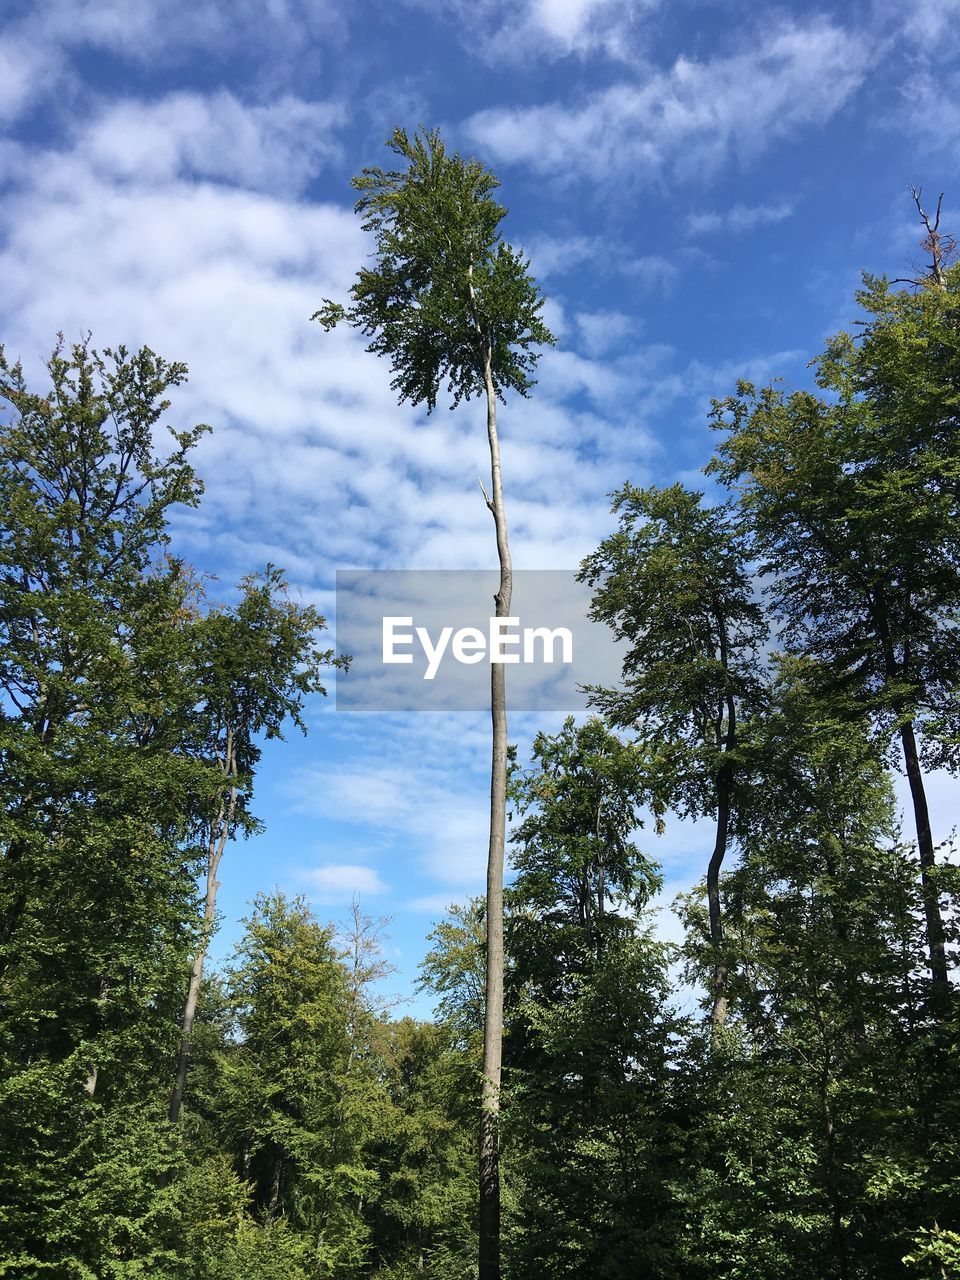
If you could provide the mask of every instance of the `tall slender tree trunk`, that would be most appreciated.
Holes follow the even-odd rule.
[[[949,983],[945,944],[945,933],[935,881],[936,859],[923,776],[913,720],[908,718],[901,726],[899,732],[913,808],[920,866],[921,891],[924,911],[926,939],[935,1003],[941,1006],[949,993]],[[873,616],[881,648],[886,678],[893,683],[907,675],[908,660],[905,654],[902,664],[898,661],[890,631],[883,594],[878,589],[873,606]]]
[[[506,811],[507,735],[505,667],[502,663],[491,663],[491,704],[492,740],[489,837],[486,891],[486,962],[481,1114],[479,1155],[479,1280],[500,1280],[500,1215],[499,1126],[503,1025],[504,952],[503,891]],[[494,610],[498,618],[509,617],[512,595],[512,569],[505,516],[496,415],[496,395],[492,377],[489,343],[484,356],[488,438],[491,464],[491,493],[485,497],[495,523],[500,575]]]
[[[237,791],[234,783],[225,798],[221,799],[216,818],[212,824],[207,846],[204,915],[197,951],[192,964],[189,986],[182,1019],[181,1038],[175,1079],[168,1110],[169,1121],[176,1124],[181,1110],[188,1072],[193,1028],[202,980],[205,958],[213,932],[216,916],[216,898],[219,887],[217,873],[232,826],[236,805]],[[224,756],[221,766],[224,777],[236,780],[236,770],[232,730],[228,729]]]
[[[948,992],[949,984],[945,944],[945,934],[935,880],[935,853],[924,783],[913,722],[909,720],[901,726],[900,735],[914,813],[920,864],[921,887],[931,975],[938,1000]]]
[[[732,796],[733,772],[730,755],[736,745],[737,737],[736,700],[728,689],[722,702],[726,713],[726,727],[723,731],[722,710],[718,716],[718,735],[723,732],[722,743],[723,757],[717,776],[717,818],[715,844],[708,866],[706,879],[711,943],[714,953],[713,1004],[711,1012],[711,1024],[714,1030],[721,1028],[726,1020],[728,1008],[728,967],[723,952],[724,937],[719,884],[720,872],[728,846]],[[729,668],[729,649],[726,620],[719,604],[714,602],[714,615],[718,626],[720,661],[726,678]]]
[[[713,999],[711,1014],[711,1024],[715,1029],[724,1026],[728,1009],[728,969],[723,953],[724,930],[722,920],[719,883],[720,870],[727,850],[730,812],[730,789],[729,769],[726,763],[722,766],[717,791],[717,820],[715,844],[707,869],[707,893],[711,944],[714,952]]]

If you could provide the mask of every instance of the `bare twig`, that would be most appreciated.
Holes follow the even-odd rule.
[[[930,268],[925,280],[909,279],[901,279],[894,282],[918,285],[933,283],[935,287],[942,289],[946,288],[945,268],[956,253],[957,241],[952,235],[944,234],[940,229],[942,206],[944,192],[940,193],[937,200],[935,212],[932,217],[924,208],[922,202],[922,189],[911,184],[908,189],[927,232],[921,242],[921,246],[930,256]]]

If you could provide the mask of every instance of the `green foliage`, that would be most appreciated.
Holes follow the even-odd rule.
[[[380,1280],[427,1274],[437,1280],[457,1280],[470,1274],[477,1247],[474,1219],[474,1134],[478,1124],[475,1056],[458,1045],[449,1028],[404,1018],[384,1029],[381,1044],[389,1104],[376,1152],[379,1186],[372,1224],[373,1274]]]
[[[782,663],[761,745],[769,764],[766,793],[741,836],[741,863],[725,880],[728,936],[736,954],[730,1028],[710,1054],[695,1041],[680,1099],[690,1133],[689,1173],[677,1183],[690,1225],[690,1275],[746,1277],[828,1275],[869,1278],[902,1275],[901,1258],[939,1180],[937,1148],[951,1130],[948,1078],[931,1081],[930,1061],[936,1029],[926,1022],[922,997],[923,941],[916,867],[896,841],[890,782],[865,723],[830,713],[805,662]],[[688,903],[688,951],[697,973],[709,972],[708,944],[700,907]]]
[[[0,1124],[0,1200],[9,1205],[6,1244],[23,1267],[121,1268],[109,1274],[133,1274],[161,1206],[155,1185],[172,1160],[155,1128],[156,1080],[173,1050],[183,965],[194,941],[196,852],[192,840],[207,786],[207,766],[180,750],[185,696],[181,672],[190,650],[194,591],[189,573],[165,553],[167,511],[174,502],[196,503],[200,490],[186,456],[203,429],[173,433],[175,447],[166,458],[154,453],[153,430],[168,406],[163,394],[185,378],[184,366],[168,365],[146,349],[134,356],[59,345],[48,364],[50,390],[45,396],[27,390],[22,370],[0,356],[0,391],[12,412],[0,430],[0,503],[9,515],[0,538],[0,637],[2,641],[0,739],[0,972],[0,1076],[6,1104]]]
[[[365,1258],[367,1230],[360,1208],[375,1189],[376,1178],[364,1151],[378,1133],[381,1093],[360,1028],[351,1024],[351,995],[348,976],[335,947],[331,930],[319,927],[300,898],[289,903],[280,893],[258,897],[227,979],[227,1000],[236,1013],[236,1040],[223,1052],[220,1115],[243,1180],[251,1185],[253,1209],[272,1217],[282,1213],[293,1227],[313,1240],[315,1274],[353,1275]]]
[[[838,695],[851,696],[880,716],[889,733],[905,720],[919,721],[929,762],[953,766],[960,650],[952,620],[960,603],[957,478],[960,473],[956,381],[960,352],[956,315],[960,270],[952,268],[945,290],[895,291],[886,280],[867,277],[859,298],[868,315],[858,340],[843,332],[832,339],[815,365],[824,396],[741,383],[735,396],[715,403],[713,421],[726,435],[709,469],[738,491],[764,562],[773,599],[786,624],[789,643],[827,664]]]
[[[679,487],[642,490],[628,484],[615,495],[613,510],[620,517],[619,529],[585,560],[580,577],[594,587],[592,616],[609,624],[615,636],[628,643],[621,689],[593,689],[595,703],[615,725],[631,729],[648,757],[647,780],[650,801],[658,814],[670,809],[692,816],[715,812],[717,771],[739,763],[737,746],[728,742],[731,698],[744,720],[763,694],[759,662],[767,625],[754,592],[744,534],[729,509],[703,506],[702,494]]]
[[[431,946],[420,965],[420,989],[432,992],[437,998],[437,1012],[444,1025],[456,1032],[460,1045],[465,1048],[477,1047],[483,1028],[484,990],[484,907],[481,899],[472,899],[464,905],[451,905],[447,917],[436,925],[426,939]]]
[[[507,210],[491,197],[500,182],[479,161],[449,154],[436,129],[411,136],[398,127],[386,144],[407,166],[397,171],[368,166],[352,182],[360,194],[355,207],[375,239],[374,266],[359,270],[348,307],[328,301],[314,316],[328,329],[345,320],[372,339],[368,351],[389,357],[399,398],[434,409],[444,381],[454,404],[487,391],[487,378],[500,398],[508,388],[525,395],[531,386],[538,346],[555,341],[541,319],[543,301],[523,256],[503,241],[498,228]]]
[[[522,818],[514,834],[517,899],[555,930],[567,923],[582,930],[592,951],[602,948],[602,929],[612,921],[609,899],[637,910],[660,883],[654,869],[629,839],[638,824],[637,809],[646,794],[645,759],[635,745],[621,743],[596,717],[578,727],[571,716],[556,735],[537,734],[532,749],[534,768],[513,778],[513,797]]]
[[[510,1091],[505,1115],[507,1168],[518,1187],[510,1217],[512,1276],[627,1277],[654,1263],[665,1240],[669,1209],[660,1173],[663,1136],[656,1098],[666,1085],[672,1020],[665,1010],[667,949],[651,940],[636,914],[660,878],[631,841],[643,786],[642,757],[593,719],[578,727],[569,718],[556,736],[538,735],[533,746],[533,768],[515,778],[514,795],[521,819],[514,832],[516,879],[510,891],[506,1061]]]
[[[135,355],[59,344],[48,363],[49,392],[29,391],[21,368],[0,357],[0,391],[10,411],[0,426],[0,501],[11,515],[0,531],[0,991],[0,1237],[8,1270],[131,1277],[173,1265],[176,1184],[184,1165],[165,1123],[188,962],[200,935],[196,885],[201,853],[231,785],[240,793],[229,830],[255,827],[247,805],[262,738],[279,735],[284,719],[298,720],[304,697],[321,687],[318,668],[331,656],[316,647],[319,614],[289,601],[278,569],[244,580],[240,602],[232,608],[207,609],[193,572],[167,553],[169,508],[198,502],[201,490],[187,455],[205,428],[174,432],[171,452],[157,455],[153,434],[168,406],[165,392],[185,380],[185,366],[168,364],[145,349]]]
[[[913,1251],[903,1259],[904,1263],[910,1264],[913,1274],[929,1277],[933,1280],[940,1280],[945,1274],[949,1276],[960,1268],[960,1233],[935,1227],[920,1232],[914,1244]]]

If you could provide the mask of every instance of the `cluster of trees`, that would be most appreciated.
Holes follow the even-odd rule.
[[[232,959],[217,973],[204,972],[222,859],[231,839],[258,831],[252,794],[263,742],[296,725],[334,657],[318,643],[324,619],[290,597],[279,569],[244,579],[228,604],[210,599],[204,579],[170,552],[170,513],[202,496],[189,456],[204,428],[178,432],[158,452],[157,433],[185,369],[150,353],[57,345],[42,392],[0,354],[0,872],[0,1276],[86,1280],[298,1280],[475,1276],[583,1280],[865,1280],[960,1273],[960,1001],[956,987],[958,874],[933,839],[925,791],[930,770],[960,767],[960,267],[948,263],[933,224],[931,273],[907,288],[866,277],[860,333],[835,337],[816,362],[813,391],[744,385],[714,406],[716,498],[681,486],[619,491],[616,529],[582,565],[596,612],[626,644],[621,683],[593,690],[595,716],[536,738],[530,761],[507,760],[504,689],[495,682],[489,894],[454,911],[433,930],[421,980],[437,1001],[432,1021],[397,1017],[377,999],[384,974],[377,923],[358,910],[339,933],[278,892],[256,898]],[[529,389],[541,302],[521,256],[502,243],[487,171],[446,155],[437,135],[397,136],[408,172],[365,171],[357,183],[382,256],[359,280],[350,310],[327,304],[324,320],[351,319],[392,357],[401,395],[433,406],[440,378],[452,377],[454,396],[485,395],[502,605],[509,609],[510,569],[495,419],[498,394]],[[683,944],[658,939],[650,904],[661,883],[653,833],[680,815],[711,829],[702,886],[682,899]],[[906,775],[913,823],[900,831],[892,778]],[[503,821],[508,808],[515,877],[502,889]]]

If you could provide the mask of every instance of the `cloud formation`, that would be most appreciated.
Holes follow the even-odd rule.
[[[688,234],[694,236],[728,231],[735,233],[747,232],[762,226],[773,225],[783,221],[793,214],[793,205],[784,200],[775,204],[764,204],[752,206],[737,204],[722,212],[709,212],[689,215],[686,224]]]
[[[514,0],[440,0],[440,8],[452,17],[461,33],[465,47],[489,63],[513,65],[529,60],[551,62],[571,56],[582,59],[595,55],[622,61],[631,58],[645,33],[644,17],[659,7],[660,0]],[[412,6],[437,10],[436,0],[406,0]]]
[[[286,93],[267,105],[247,105],[224,89],[208,94],[177,92],[152,102],[125,99],[104,109],[78,131],[78,158],[104,177],[137,182],[142,187],[175,179],[208,178],[230,182],[250,190],[299,192],[326,162],[339,156],[338,128],[347,115],[341,103],[304,101]]]
[[[476,114],[466,123],[470,138],[501,162],[523,164],[551,176],[622,182],[625,175],[646,175],[668,171],[686,177],[710,175],[732,158],[746,159],[806,126],[822,123],[836,113],[862,83],[871,58],[866,40],[824,19],[788,24],[754,40],[747,50],[702,61],[681,57],[666,71],[646,71],[634,81],[620,81],[571,106],[562,100],[535,107],[487,109]]]
[[[350,902],[354,897],[361,899],[389,892],[390,886],[385,883],[374,869],[366,865],[341,863],[324,865],[303,871],[300,877],[309,887],[308,895],[313,902],[330,905]]]
[[[285,65],[287,78],[307,50],[315,70],[318,51],[338,44],[344,35],[343,7],[324,0],[98,0],[47,0],[42,4],[27,5],[20,17],[11,17],[0,39],[0,124],[14,122],[31,106],[46,98],[78,90],[83,82],[69,67],[72,56],[91,49],[139,67],[175,66],[203,55],[208,61],[221,64],[251,58],[266,74],[271,62]]]

